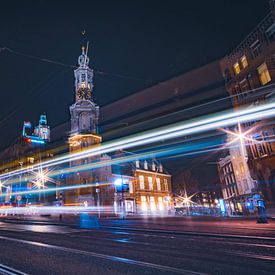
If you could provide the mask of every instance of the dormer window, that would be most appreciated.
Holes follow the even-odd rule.
[[[156,171],[156,166],[154,162],[152,164],[152,171]]]
[[[163,173],[163,167],[160,163],[159,168],[159,172],[162,173]]]
[[[148,170],[148,164],[146,160],[144,162],[144,169],[147,170]]]
[[[136,168],[140,168],[140,165],[139,160],[136,160],[135,162]]]

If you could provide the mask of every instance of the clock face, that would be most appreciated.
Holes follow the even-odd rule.
[[[84,99],[85,97],[85,90],[81,89],[80,88],[77,92],[77,95],[80,99]]]
[[[79,99],[90,99],[91,97],[91,91],[83,89],[79,89],[77,92],[77,95]]]

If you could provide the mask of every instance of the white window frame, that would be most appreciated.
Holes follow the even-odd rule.
[[[154,190],[153,180],[152,177],[148,177],[148,182],[149,190]]]
[[[158,191],[161,191],[161,179],[160,178],[156,178],[157,188]]]
[[[168,180],[166,179],[164,179],[164,189],[165,191],[169,191],[168,184]]]
[[[139,179],[140,189],[143,190],[145,189],[144,178],[144,176],[143,175],[139,175]]]

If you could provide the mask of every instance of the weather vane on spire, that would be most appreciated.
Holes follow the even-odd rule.
[[[89,41],[87,41],[86,29],[85,31],[84,28],[81,32],[81,34],[83,37],[83,38],[81,42],[82,46],[81,49],[82,47],[82,52],[81,56],[80,56],[78,61],[79,65],[84,67],[88,66],[89,61],[88,54],[89,45]],[[86,44],[86,48],[84,45],[82,44]]]

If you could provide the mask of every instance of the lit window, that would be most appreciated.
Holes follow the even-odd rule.
[[[28,162],[30,163],[34,163],[34,158],[32,157],[28,157]]]
[[[82,82],[81,87],[83,89],[85,89],[85,82]]]
[[[146,196],[141,196],[141,207],[143,211],[146,211],[147,209]]]
[[[241,173],[244,174],[244,166],[241,162],[240,165],[239,165]]]
[[[149,190],[153,190],[153,182],[152,177],[148,177],[149,189]]]
[[[168,183],[167,179],[164,179],[164,190],[167,191],[168,191]]]
[[[140,166],[139,164],[139,160],[136,160],[135,165],[136,163],[136,168],[139,168]]]
[[[144,189],[144,176],[142,175],[140,175],[139,178],[140,185],[140,189]]]
[[[152,164],[152,171],[155,171],[156,170],[156,166],[154,162]]]
[[[133,185],[131,181],[129,181],[129,193],[133,193]]]
[[[153,196],[150,196],[150,207],[152,211],[155,211],[156,210],[155,199]]]
[[[246,55],[242,56],[240,60],[242,65],[243,70],[244,69],[248,66],[248,62],[246,56],[244,56]]]
[[[157,188],[158,191],[161,191],[161,183],[160,178],[156,178]]]
[[[238,62],[237,62],[233,65],[235,74],[238,75],[240,72],[240,67]]]
[[[263,63],[262,65],[258,67],[258,72],[261,84],[264,85],[270,82],[271,80],[271,79],[266,63]]]
[[[163,198],[162,197],[158,197],[158,202],[159,210],[163,211],[162,210],[164,209],[163,204]]]

